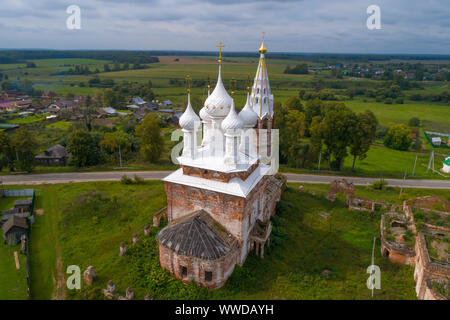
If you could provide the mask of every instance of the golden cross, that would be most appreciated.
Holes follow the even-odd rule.
[[[221,51],[224,46],[221,41],[220,41],[218,45],[215,46],[219,48],[219,57],[218,61],[220,65],[222,61],[222,56]]]
[[[234,97],[235,89],[236,80],[234,78],[230,81],[231,83],[232,89],[231,94],[232,92],[232,97]]]
[[[208,88],[209,90],[211,86],[210,83],[210,76],[208,73]]]
[[[190,75],[188,75],[186,76],[187,84],[187,92],[190,93],[191,89],[191,81],[192,77],[191,79]]]
[[[247,86],[248,94],[250,91],[250,76],[248,73]]]
[[[262,35],[262,41],[264,42],[265,33],[263,30]]]

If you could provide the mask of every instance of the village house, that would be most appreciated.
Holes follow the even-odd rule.
[[[55,99],[57,95],[52,91],[47,91],[43,93],[41,97],[44,100],[48,100],[53,101],[53,99]]]
[[[36,159],[38,165],[47,166],[65,166],[70,155],[63,146],[62,146],[58,144],[54,146],[52,146],[52,147],[37,155],[36,155],[35,159]]]
[[[56,113],[63,111],[69,112],[73,112],[80,109],[80,107],[75,103],[73,101],[62,99],[49,104],[47,108],[48,113],[49,112]]]
[[[2,229],[3,233],[3,237],[6,243],[10,245],[16,245],[20,242],[21,236],[27,233],[28,227],[28,223],[27,218],[24,218],[13,215],[3,224]]]
[[[111,107],[105,107],[99,110],[99,116],[97,117],[101,118],[117,116],[118,114],[117,110]]]
[[[4,90],[1,96],[2,100],[12,100],[16,99],[19,95],[19,92],[16,90]]]
[[[141,106],[145,105],[147,102],[141,98],[139,97],[134,97],[136,98],[132,98],[132,103],[136,105]]]
[[[0,111],[5,112],[14,111],[17,107],[12,103],[15,101],[9,100],[0,100]]]

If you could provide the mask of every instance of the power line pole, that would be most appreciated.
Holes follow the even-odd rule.
[[[416,163],[417,163],[418,156],[416,153],[416,156],[413,169],[412,176],[413,178],[415,174]]]
[[[120,142],[119,145],[119,154],[120,168],[122,168],[122,162],[121,151]]]
[[[427,173],[431,167],[433,172],[434,172],[434,151],[433,149],[430,155],[429,161],[427,169]]]
[[[320,171],[321,157],[321,153],[322,153],[320,150],[319,156],[318,167],[318,171]]]

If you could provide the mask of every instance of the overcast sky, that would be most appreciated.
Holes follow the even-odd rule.
[[[266,31],[266,46],[270,52],[328,52],[351,53],[421,53],[450,54],[450,0],[237,0],[41,0],[0,0],[0,48],[98,49],[187,50],[215,50],[218,40],[223,41],[228,51],[256,51],[259,47],[262,31]],[[81,30],[68,30],[65,22],[69,16],[66,12],[67,7],[73,4],[81,8]],[[381,8],[381,30],[368,30],[366,23],[368,16],[366,9],[373,3]]]

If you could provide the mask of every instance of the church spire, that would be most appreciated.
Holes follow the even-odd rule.
[[[258,116],[261,120],[265,118],[273,119],[273,96],[271,93],[267,70],[266,62],[265,58],[265,54],[267,50],[264,43],[264,37],[265,35],[263,31],[262,43],[259,49],[260,57],[256,74],[252,88],[251,99],[251,105],[254,111]]]
[[[262,41],[261,45],[259,49],[259,51],[261,54],[265,54],[267,51],[267,50],[264,44],[264,38],[265,34],[266,33],[262,32]]]

